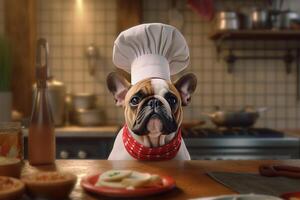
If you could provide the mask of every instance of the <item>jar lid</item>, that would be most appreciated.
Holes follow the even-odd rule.
[[[19,131],[21,128],[21,123],[19,122],[0,122],[0,135],[1,133],[14,132]]]

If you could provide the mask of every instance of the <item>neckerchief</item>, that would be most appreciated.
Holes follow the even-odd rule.
[[[169,160],[175,157],[180,148],[182,138],[181,135],[181,129],[179,128],[177,133],[175,137],[168,143],[162,146],[150,148],[151,147],[146,147],[141,144],[137,141],[134,138],[129,131],[127,125],[124,125],[122,138],[123,136],[123,143],[128,153],[133,157],[138,160],[149,161],[156,161]]]

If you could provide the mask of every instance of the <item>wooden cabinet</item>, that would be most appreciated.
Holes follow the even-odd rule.
[[[74,138],[70,137],[62,138],[64,137],[57,137],[56,142],[56,158],[59,159],[107,159],[109,155],[112,148],[114,142],[114,138],[112,137],[98,137],[94,138],[90,137],[78,137]],[[24,140],[24,151],[25,159],[26,159],[28,154],[27,152],[28,148],[27,141],[27,136]]]
[[[30,115],[31,111],[32,99],[32,85],[34,81],[35,71],[34,72],[35,63],[36,29],[36,0],[10,0],[4,1],[5,19],[5,33],[9,40],[11,48],[12,54],[12,81],[13,103],[13,108],[23,113],[26,117]]]
[[[117,0],[117,32],[119,33],[133,26],[140,24],[142,20],[142,0]]]

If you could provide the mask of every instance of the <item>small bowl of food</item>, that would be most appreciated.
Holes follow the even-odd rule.
[[[66,172],[38,172],[33,174],[32,174],[22,177],[22,181],[25,183],[27,193],[31,196],[33,197],[37,197],[51,199],[63,199],[67,198],[70,194],[76,183],[77,179],[76,175]]]
[[[24,183],[21,181],[17,179],[10,177],[4,176],[0,176],[0,200],[16,200],[21,198],[24,192]]]
[[[0,176],[6,176],[18,178],[20,177],[22,165],[21,160],[16,158],[12,158],[4,157],[0,156]]]

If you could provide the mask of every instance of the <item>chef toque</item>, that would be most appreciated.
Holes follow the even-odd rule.
[[[174,27],[169,25],[158,23],[151,23],[147,24],[143,24],[135,26],[120,33],[120,34],[115,41],[113,51],[113,62],[117,67],[126,71],[131,74],[131,83],[134,84],[142,80],[149,78],[160,78],[166,80],[170,80],[170,76],[178,73],[187,67],[189,60],[189,50],[186,42],[182,34]]]

